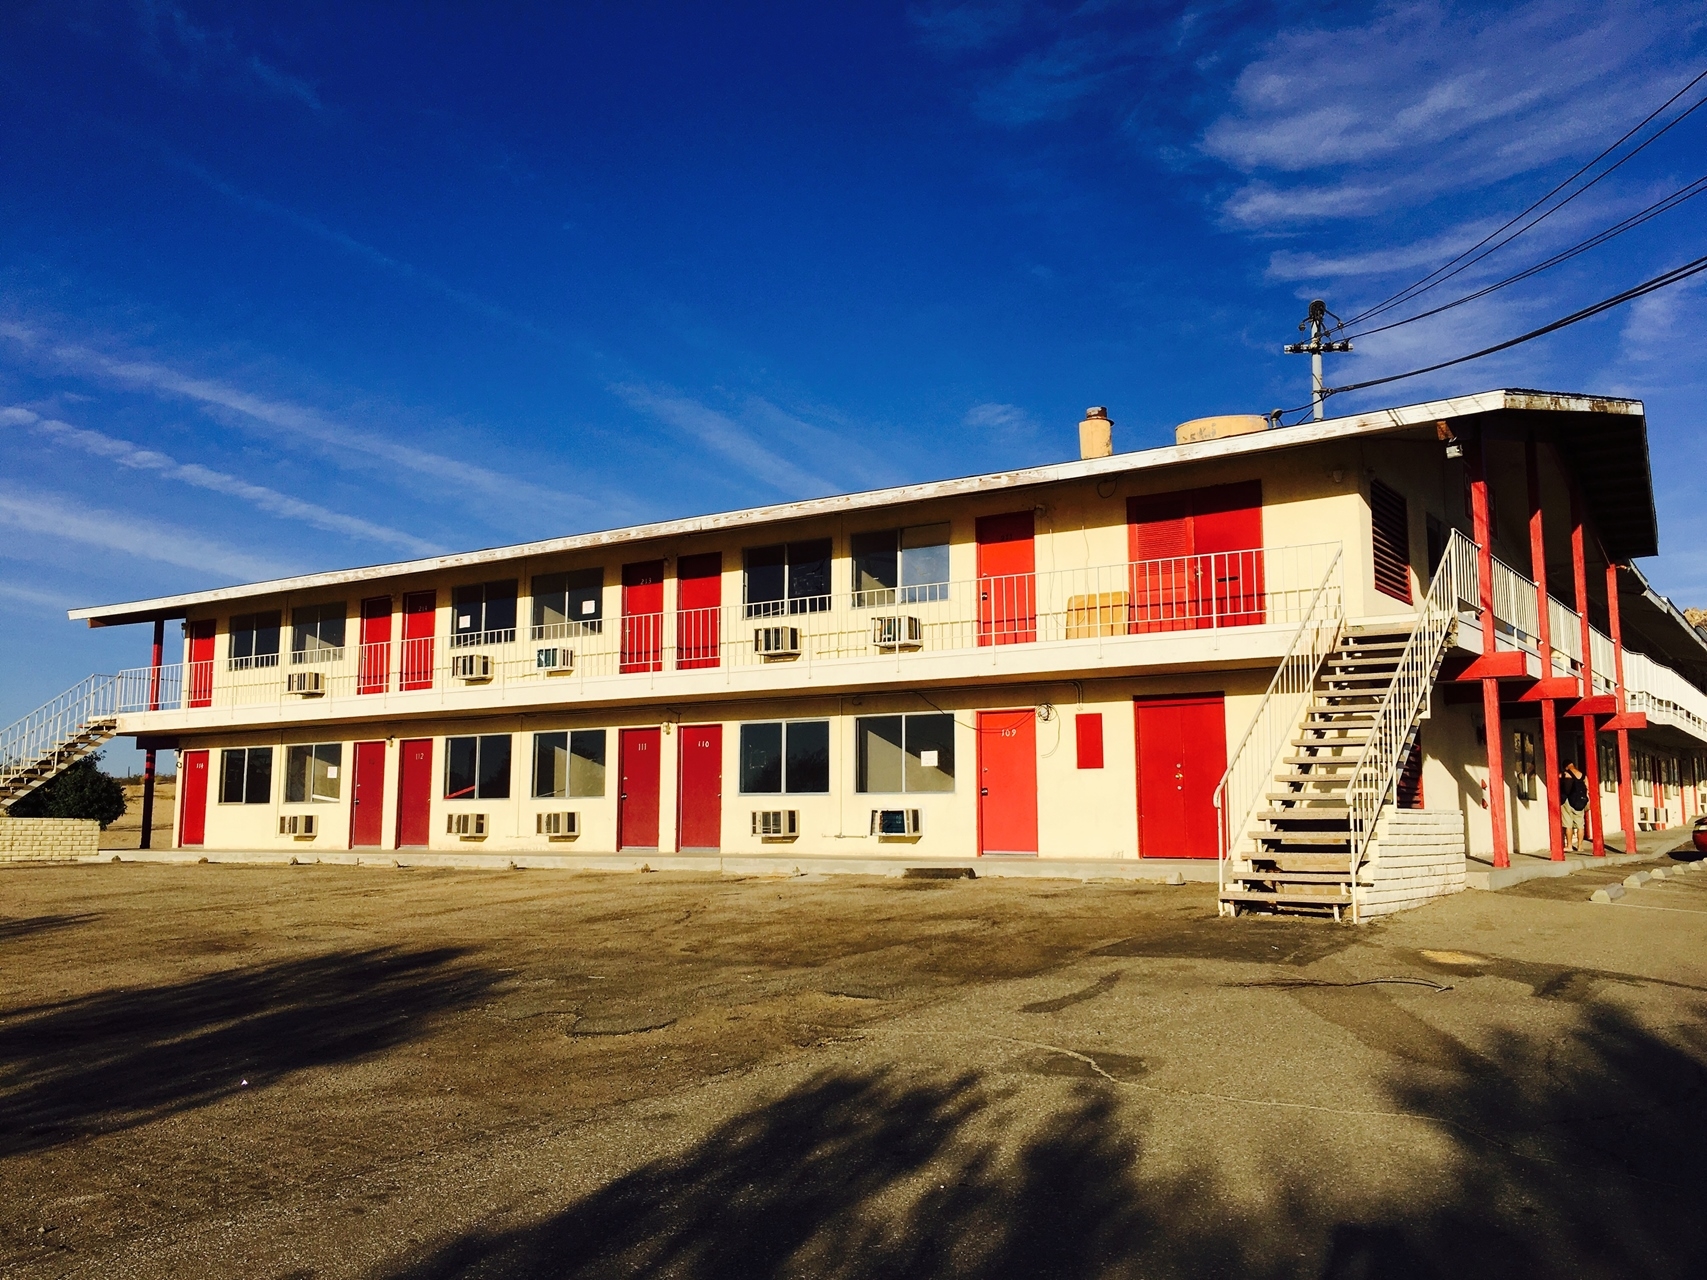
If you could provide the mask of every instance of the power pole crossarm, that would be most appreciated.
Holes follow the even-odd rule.
[[[1325,397],[1322,358],[1323,353],[1345,353],[1353,350],[1350,339],[1329,340],[1326,320],[1331,317],[1335,322],[1335,329],[1340,327],[1339,318],[1327,310],[1324,300],[1316,299],[1311,302],[1307,318],[1299,324],[1299,330],[1308,334],[1308,341],[1284,345],[1283,354],[1311,354],[1313,417],[1318,420],[1323,418]]]

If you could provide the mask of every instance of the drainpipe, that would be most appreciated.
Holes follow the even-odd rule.
[[[1486,477],[1486,441],[1479,435],[1466,455],[1472,469],[1472,507],[1474,536],[1478,546],[1478,589],[1484,656],[1493,656],[1496,646],[1496,623],[1493,598],[1491,538]],[[1493,861],[1495,869],[1510,866],[1503,768],[1503,745],[1498,680],[1485,677],[1482,682],[1488,777],[1485,802],[1490,814]]]
[[[1529,514],[1529,529],[1532,577],[1536,584],[1538,617],[1538,644],[1542,681],[1553,679],[1550,609],[1546,572],[1544,531],[1537,444],[1534,434],[1530,432],[1525,445]],[[1550,860],[1564,861],[1559,788],[1560,768],[1558,753],[1556,706],[1554,699],[1544,698],[1540,704]]]
[[[1582,656],[1582,694],[1586,698],[1594,695],[1593,662],[1586,567],[1585,534],[1580,493],[1573,479],[1570,493],[1571,537],[1575,606],[1579,618]],[[1585,817],[1594,857],[1605,857],[1604,828],[1600,787],[1597,730],[1593,715],[1581,716],[1584,744],[1584,763],[1585,783],[1591,801]]]
[[[1618,790],[1620,816],[1627,854],[1636,852],[1636,828],[1633,799],[1633,781],[1631,775],[1628,729],[1620,728],[1616,732],[1620,776]],[[1606,572],[1609,618],[1614,657],[1616,710],[1621,719],[1625,714],[1627,707],[1616,566],[1608,557]]]
[[[156,773],[156,750],[151,747],[146,750],[139,850],[151,849]],[[149,690],[148,710],[159,710],[159,694],[163,653],[164,618],[157,618],[154,623]]]

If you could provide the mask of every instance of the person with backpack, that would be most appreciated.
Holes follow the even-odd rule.
[[[1568,840],[1570,851],[1580,850],[1585,824],[1585,816],[1589,801],[1588,792],[1584,775],[1573,760],[1565,765],[1560,780],[1560,806],[1562,833]]]

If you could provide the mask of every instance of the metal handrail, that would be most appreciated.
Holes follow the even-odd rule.
[[[1450,641],[1461,604],[1477,599],[1477,546],[1468,538],[1454,529],[1418,613],[1416,625],[1404,649],[1346,789],[1346,801],[1350,814],[1350,878],[1352,920],[1359,919],[1358,871],[1380,815],[1394,793],[1418,717],[1428,699],[1441,655]],[[1493,625],[1494,619],[1484,619],[1484,625]]]
[[[1226,890],[1229,863],[1236,833],[1243,834],[1265,786],[1272,780],[1275,764],[1299,722],[1299,714],[1312,692],[1321,665],[1338,640],[1344,620],[1343,594],[1339,577],[1342,554],[1337,548],[1245,733],[1231,755],[1229,764],[1214,790],[1218,843],[1218,878],[1220,890]],[[1236,825],[1228,816],[1237,813]]]
[[[94,722],[114,717],[118,703],[118,682],[115,676],[98,674],[87,677],[0,732],[0,785],[10,781],[25,771],[64,752],[71,741]]]

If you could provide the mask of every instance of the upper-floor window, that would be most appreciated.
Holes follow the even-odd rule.
[[[949,567],[949,524],[942,523],[855,534],[852,539],[854,608],[944,600],[948,599]]]
[[[292,611],[292,663],[342,661],[345,642],[346,605],[342,602],[338,603],[299,607]]]
[[[228,667],[233,670],[277,666],[280,654],[281,616],[279,610],[262,613],[235,615],[230,619],[230,647]]]
[[[748,617],[775,616],[825,611],[829,609],[831,539],[821,538],[747,549],[745,553],[745,612]]]
[[[514,642],[517,617],[517,585],[515,580],[463,585],[452,590],[452,647]]]
[[[595,568],[561,573],[538,575],[532,579],[532,639],[555,639],[585,633],[598,634],[602,629],[602,603],[603,569]]]

